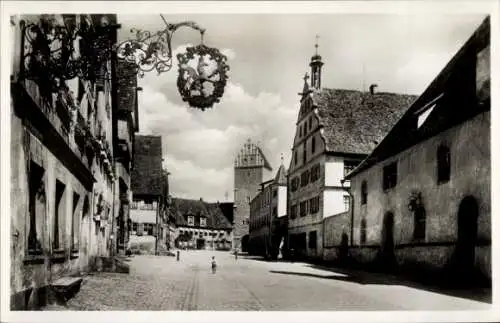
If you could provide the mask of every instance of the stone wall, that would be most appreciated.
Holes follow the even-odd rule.
[[[490,260],[491,246],[491,211],[490,130],[490,112],[485,112],[461,124],[449,129],[406,150],[356,175],[351,181],[355,203],[354,232],[354,245],[360,245],[360,224],[362,219],[366,220],[366,245],[381,245],[384,215],[390,211],[394,216],[394,243],[398,263],[422,262],[442,268],[451,261],[451,257],[457,238],[459,205],[469,195],[476,201],[478,206],[476,259],[474,264],[491,278]],[[413,214],[408,207],[410,193],[420,191],[426,212],[426,227],[424,240],[415,241],[413,237],[414,223]],[[436,156],[437,148],[442,144],[449,146],[451,157],[451,172],[450,181],[437,184]],[[382,174],[384,165],[398,161],[398,179],[395,187],[386,191],[382,190]],[[361,185],[364,180],[367,184],[368,197],[365,205],[361,205]]]
[[[262,165],[257,167],[250,167],[234,168],[234,183],[235,193],[234,204],[233,243],[233,249],[241,249],[241,241],[244,236],[249,234],[249,226],[250,210],[249,203],[258,193],[260,188],[260,184],[263,180],[263,169]]]

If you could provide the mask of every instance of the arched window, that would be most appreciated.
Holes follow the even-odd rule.
[[[362,219],[361,221],[360,230],[360,244],[365,244],[366,242],[366,219]]]
[[[312,117],[313,116],[309,117],[309,130],[311,130],[312,126]]]
[[[366,204],[367,202],[367,193],[368,195],[367,188],[367,182],[365,181],[363,181],[361,187],[361,204]]]
[[[451,165],[450,156],[450,151],[448,147],[444,145],[440,145],[437,151],[437,171],[438,183],[441,183],[448,182],[450,178]]]
[[[316,141],[315,137],[312,137],[312,142],[311,151],[313,155],[315,152],[316,145]]]

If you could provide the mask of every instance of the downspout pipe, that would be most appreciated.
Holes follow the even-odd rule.
[[[353,246],[353,242],[354,224],[354,199],[352,193],[351,195],[351,191],[350,187],[344,187],[344,185],[346,181],[345,179],[342,179],[341,182],[342,187],[346,193],[348,193],[350,201],[350,246]]]

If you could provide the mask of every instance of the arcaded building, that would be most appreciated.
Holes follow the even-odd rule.
[[[232,241],[232,227],[230,222],[226,217],[220,203],[207,203],[202,199],[196,200],[192,199],[172,198],[167,211],[175,221],[174,244],[176,248],[185,249],[212,250],[230,250]]]
[[[351,253],[358,261],[367,263],[380,260],[393,266],[417,269],[424,273],[434,274],[440,272],[462,281],[472,281],[478,274],[491,279],[491,229],[490,80],[490,27],[488,18],[480,26],[381,142],[364,162],[347,177],[351,182],[354,199],[354,247]]]

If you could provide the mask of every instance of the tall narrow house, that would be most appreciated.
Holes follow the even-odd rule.
[[[249,138],[236,157],[234,164],[234,206],[233,229],[233,239],[232,248],[246,252],[249,235],[250,202],[258,193],[266,171],[271,171],[272,169],[267,159],[259,146],[253,143]]]
[[[354,90],[321,88],[322,58],[317,52],[311,59],[311,81],[309,85],[307,73],[305,79],[300,101],[300,109],[297,120],[295,136],[292,149],[292,157],[289,169],[289,201],[288,205],[289,227],[289,248],[295,249],[296,255],[311,258],[323,258],[323,218],[338,216],[348,211],[350,206],[349,183],[342,181],[343,177],[367,156],[406,110],[415,98],[414,96],[374,91],[375,85],[370,86],[370,92]]]

